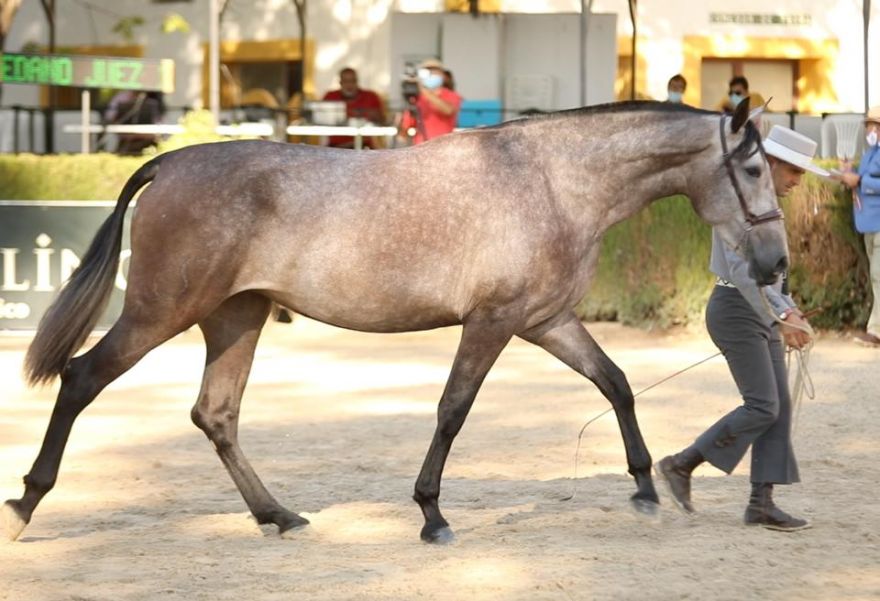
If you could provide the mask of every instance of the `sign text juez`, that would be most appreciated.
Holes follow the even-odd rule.
[[[174,64],[172,59],[148,59],[67,55],[44,55],[5,53],[0,56],[0,82],[12,84],[30,84],[90,88],[104,88],[172,92],[174,88]]]

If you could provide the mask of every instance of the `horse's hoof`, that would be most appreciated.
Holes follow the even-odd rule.
[[[290,514],[283,522],[278,524],[278,529],[279,535],[283,538],[292,538],[298,531],[311,523],[307,519],[295,514]]]
[[[9,541],[15,541],[19,536],[28,523],[19,515],[11,501],[6,501],[0,509],[0,528]]]
[[[447,526],[445,526],[435,530],[422,529],[421,539],[426,542],[432,544],[449,544],[455,541],[455,536],[451,528]]]
[[[651,519],[655,519],[659,517],[660,513],[660,506],[658,502],[649,499],[637,497],[632,497],[630,500],[632,507],[636,514]]]

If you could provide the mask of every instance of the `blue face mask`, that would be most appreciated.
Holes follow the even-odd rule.
[[[420,76],[421,81],[424,87],[430,89],[436,89],[442,86],[443,82],[443,76],[439,74],[433,73],[427,73],[429,74]]]
[[[672,103],[682,103],[682,93],[675,91],[668,91],[668,101]]]
[[[729,94],[729,99],[733,108],[734,108],[743,101],[744,97],[741,95],[734,93]]]
[[[866,136],[866,140],[868,147],[874,147],[878,142],[878,135],[876,131],[870,131]]]

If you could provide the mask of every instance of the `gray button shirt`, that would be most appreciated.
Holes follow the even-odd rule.
[[[733,284],[767,325],[772,325],[775,321],[773,316],[769,314],[761,296],[762,289],[773,311],[777,316],[789,308],[796,309],[796,305],[791,296],[782,293],[782,278],[772,285],[759,287],[755,281],[749,274],[747,261],[732,250],[722,239],[713,227],[710,266],[710,271],[720,278]]]

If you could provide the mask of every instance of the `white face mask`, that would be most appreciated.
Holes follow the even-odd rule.
[[[876,131],[870,131],[866,136],[866,142],[869,147],[874,147],[878,142],[878,135]]]

